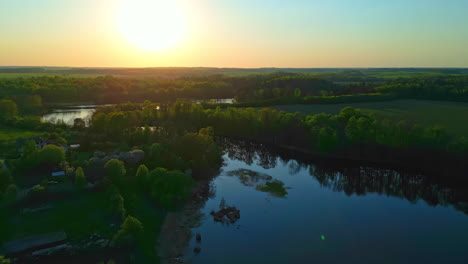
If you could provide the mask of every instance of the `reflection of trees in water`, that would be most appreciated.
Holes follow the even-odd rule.
[[[302,162],[300,157],[295,156],[295,159],[290,159],[291,155],[284,151],[279,151],[265,145],[242,141],[222,139],[221,143],[230,158],[243,161],[250,165],[254,163],[267,169],[276,167],[278,159],[283,165],[288,166],[289,174],[296,174],[303,169],[309,168],[310,173],[321,185],[329,188],[335,191],[341,191],[349,195],[364,195],[372,193],[402,198],[414,203],[418,200],[423,200],[430,205],[444,205],[442,206],[452,205],[459,210],[468,213],[468,194],[466,194],[466,186],[462,185],[452,185],[448,180],[431,178],[420,174],[411,173],[389,169],[352,165],[337,161],[322,163],[315,161],[313,165],[308,162]]]
[[[340,168],[334,168],[315,166],[310,166],[310,174],[316,178],[321,185],[328,187],[335,191],[342,191],[349,195],[355,194],[358,195],[364,195],[368,193],[374,193],[403,198],[411,202],[415,202],[420,199],[424,200],[431,205],[448,205],[453,199],[454,194],[450,189],[441,187],[430,182],[429,178],[422,176],[424,175],[405,173],[387,169],[380,169],[368,167]]]

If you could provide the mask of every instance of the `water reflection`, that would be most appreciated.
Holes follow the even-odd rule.
[[[442,205],[443,206],[454,205],[455,208],[468,214],[468,209],[466,205],[468,201],[467,185],[462,185],[454,186],[453,182],[449,179],[442,179],[430,177],[417,173],[409,172],[398,170],[365,166],[357,164],[344,164],[337,162],[310,163],[310,161],[302,161],[297,157],[290,159],[287,153],[276,150],[266,145],[249,142],[224,139],[218,141],[222,145],[230,159],[242,161],[249,165],[255,164],[265,169],[271,169],[277,167],[279,161],[283,166],[287,165],[289,174],[294,175],[304,169],[308,169],[310,174],[319,182],[321,186],[329,188],[337,192],[343,192],[347,195],[365,195],[369,193],[373,193],[402,198],[407,200],[413,203],[419,200],[423,200],[428,204],[432,206]]]
[[[50,113],[47,114],[42,117],[42,120],[45,122],[57,124],[58,123],[64,123],[68,125],[73,125],[75,119],[80,118],[88,125],[97,106],[89,107],[91,106],[77,106],[77,108],[55,109]]]

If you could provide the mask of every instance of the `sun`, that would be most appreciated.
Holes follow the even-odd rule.
[[[121,0],[118,21],[120,30],[124,36],[131,44],[140,49],[147,51],[163,51],[171,48],[181,41],[186,31],[186,20],[181,7],[176,0]]]

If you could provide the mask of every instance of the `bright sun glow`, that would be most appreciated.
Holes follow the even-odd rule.
[[[160,51],[169,49],[181,41],[186,30],[185,16],[181,7],[176,0],[122,0],[119,15],[119,22],[120,30],[130,43],[139,48],[148,51]]]

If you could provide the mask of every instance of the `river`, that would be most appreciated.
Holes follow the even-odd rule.
[[[468,202],[466,186],[449,187],[422,175],[360,165],[343,165],[332,163],[318,164],[279,157],[260,144],[251,146],[230,144],[224,157],[225,162],[219,175],[210,183],[212,195],[206,198],[200,206],[200,217],[190,230],[191,238],[187,242],[183,258],[186,263],[398,263],[468,263]],[[218,210],[222,200],[240,210],[240,219],[233,224],[215,222],[209,212]],[[268,176],[283,183],[287,194],[281,197],[257,190],[256,185],[264,183]],[[194,237],[198,232],[201,236],[201,242]]]

